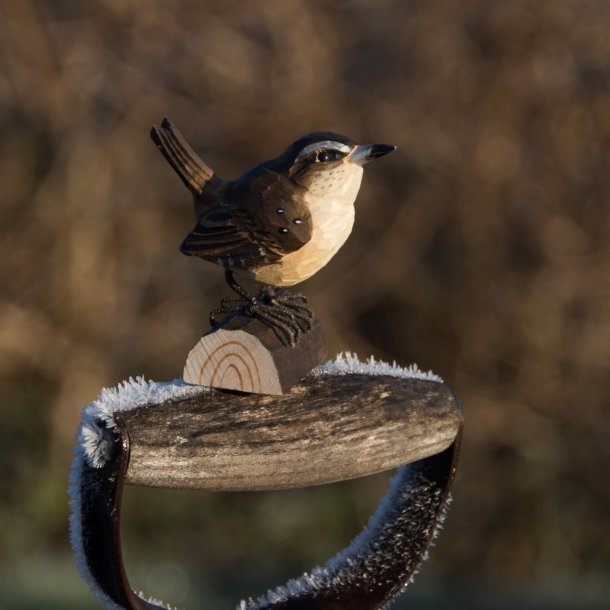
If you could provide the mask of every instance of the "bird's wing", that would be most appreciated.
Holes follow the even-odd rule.
[[[187,187],[195,194],[201,194],[205,185],[214,177],[214,172],[194,151],[182,135],[167,118],[164,118],[160,125],[153,126],[150,133],[152,139]]]
[[[287,177],[265,169],[256,177],[244,184],[238,184],[234,190],[227,192],[224,203],[210,208],[201,214],[197,224],[180,247],[183,253],[200,257],[228,267],[249,268],[278,261],[285,255],[299,249],[311,239],[312,229],[311,215],[304,197],[305,189]]]

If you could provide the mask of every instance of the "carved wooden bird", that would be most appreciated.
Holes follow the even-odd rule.
[[[289,286],[306,280],[327,264],[351,233],[355,216],[354,203],[360,187],[364,164],[395,150],[395,146],[380,144],[359,145],[348,137],[332,132],[315,132],[299,138],[274,159],[255,166],[233,181],[224,181],[198,156],[167,118],[150,130],[152,139],[193,195],[197,223],[179,248],[184,254],[197,256],[224,267],[227,282],[242,299],[223,299],[222,306],[211,313],[210,319],[213,324],[217,313],[244,311],[278,327],[293,346],[312,316],[304,296],[274,289]],[[251,295],[239,285],[234,276],[251,279],[265,286],[257,295]]]

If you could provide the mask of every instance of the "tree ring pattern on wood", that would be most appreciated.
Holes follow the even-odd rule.
[[[215,332],[204,336],[190,352],[184,370],[183,378],[185,382],[206,386],[230,389],[253,393],[282,394],[281,386],[272,357],[257,337],[244,332],[220,329]]]

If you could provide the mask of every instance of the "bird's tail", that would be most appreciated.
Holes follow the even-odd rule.
[[[167,118],[164,118],[160,125],[153,125],[150,134],[153,141],[188,188],[195,194],[200,194],[205,186],[214,177],[214,172],[193,150],[182,135]]]

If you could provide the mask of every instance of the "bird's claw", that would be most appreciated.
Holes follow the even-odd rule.
[[[216,325],[216,315],[235,313],[252,317],[258,319],[275,331],[282,343],[295,347],[303,334],[311,330],[313,322],[313,313],[307,303],[307,298],[301,294],[293,294],[268,288],[262,288],[257,295],[242,295],[242,298],[223,298],[219,307],[213,309],[209,314],[210,326]]]

